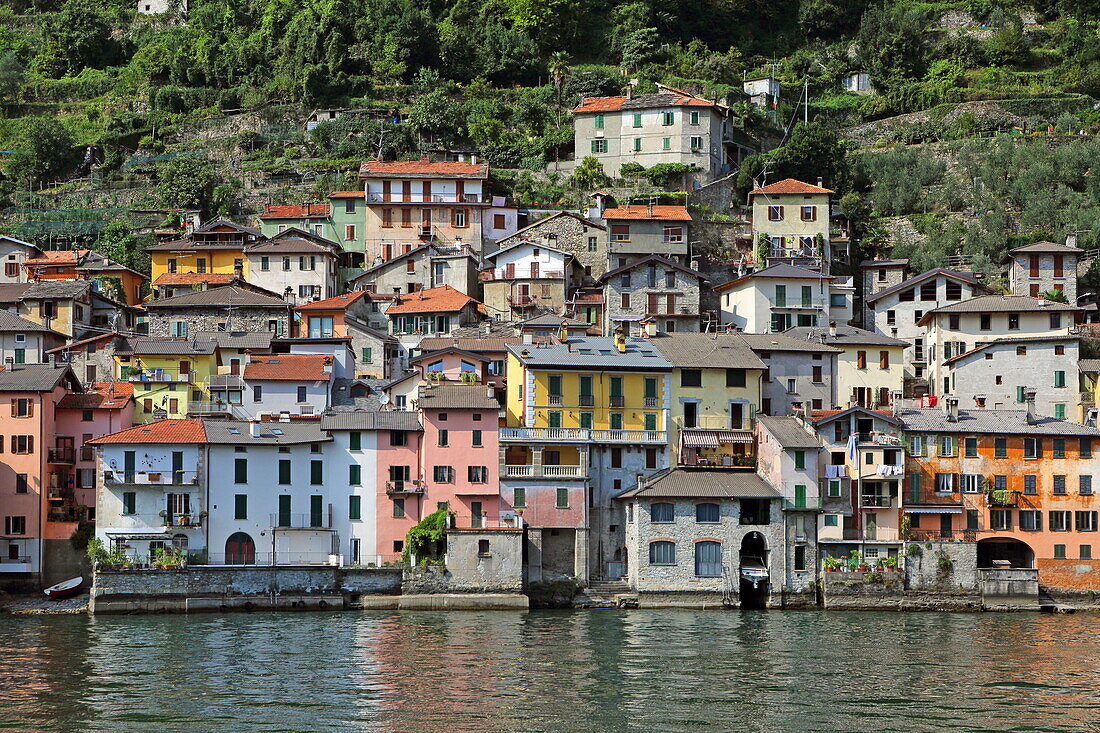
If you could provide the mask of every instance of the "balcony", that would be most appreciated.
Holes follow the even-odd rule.
[[[667,442],[667,433],[663,430],[650,431],[644,430],[613,430],[578,428],[521,428],[500,428],[500,440],[506,442],[591,443],[589,442],[609,443],[663,444]]]
[[[609,403],[612,408],[620,408],[624,406],[625,402],[624,396],[620,395],[611,395],[609,398]]]
[[[95,449],[91,446],[82,446],[79,453],[79,460],[83,462],[95,461]]]
[[[62,487],[49,487],[47,491],[48,493],[48,499],[51,501],[63,501],[71,499],[74,497],[74,493],[73,489]]]
[[[163,527],[184,528],[197,528],[202,526],[206,512],[193,512],[191,513],[164,513],[163,518]]]
[[[425,491],[425,483],[421,480],[414,480],[410,481],[386,481],[386,491],[387,495],[422,495]]]
[[[773,247],[768,250],[768,259],[804,259],[813,260],[820,259],[821,255],[816,248],[789,247]]]
[[[127,376],[127,381],[134,383],[180,383],[195,384],[196,380],[193,372],[189,372],[181,373],[169,370],[155,369],[143,369],[145,370],[131,371]]]
[[[75,463],[75,450],[71,447],[64,447],[62,448],[52,448],[48,450],[48,463],[59,464],[71,464]]]
[[[219,400],[217,401],[189,401],[188,406],[188,415],[198,417],[204,416],[219,415],[245,420],[250,419],[254,415],[241,405],[236,405]]]
[[[654,397],[644,397],[644,407],[649,408],[656,408],[658,405],[658,398]]]
[[[588,395],[580,394],[578,400],[579,406],[584,407],[590,407],[594,405],[594,396],[589,394]]]
[[[504,465],[502,478],[509,479],[521,479],[525,478],[540,479],[557,479],[561,478],[582,479],[587,478],[587,467],[576,465]]]
[[[281,512],[269,515],[271,527],[278,529],[332,529],[332,519],[328,510],[317,513],[293,513]]]
[[[118,485],[153,485],[182,486],[197,485],[199,481],[199,473],[195,471],[178,471],[167,470],[163,471],[140,471],[128,472],[104,471],[104,483]]]
[[[991,507],[1016,507],[1018,504],[1019,496],[1021,492],[1017,491],[1001,490],[986,491],[986,497],[987,505]]]
[[[896,499],[890,495],[869,494],[860,496],[861,507],[870,508],[891,508],[896,506]]]
[[[1079,404],[1090,405],[1090,406],[1095,404],[1095,392],[1089,391],[1080,392],[1079,397]]]
[[[509,296],[508,301],[509,305],[516,308],[527,308],[533,306],[536,301],[534,297],[527,295],[519,295],[515,296]]]
[[[872,465],[860,464],[859,478],[881,480],[891,480],[895,481],[900,480],[904,477],[904,466],[891,464],[876,464]],[[880,470],[885,470],[890,473],[879,473]]]
[[[558,395],[552,394],[548,396],[548,404],[552,406],[561,406],[563,403],[563,395]]]
[[[941,541],[964,542],[974,542],[976,539],[977,530],[948,530],[926,529],[909,529],[907,539],[911,541]]]
[[[799,310],[824,310],[828,307],[826,301],[814,299],[809,300],[801,299],[773,298],[768,299],[772,309]]]

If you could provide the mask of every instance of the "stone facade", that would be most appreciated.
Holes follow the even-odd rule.
[[[1068,303],[1076,303],[1077,293],[1077,263],[1084,253],[1082,251],[1050,243],[1049,249],[1058,251],[1043,251],[1043,242],[1032,246],[1018,248],[1010,253],[1009,281],[1012,293],[1016,295],[1024,295],[1035,297],[1050,290],[1061,290],[1066,296]]]
[[[351,283],[354,289],[368,289],[379,295],[395,295],[409,293],[421,289],[450,285],[460,292],[478,299],[477,261],[469,247],[447,248],[432,246],[415,248],[386,262],[378,261],[367,264],[371,267]]]
[[[761,410],[763,414],[782,416],[792,414],[795,405],[813,409],[829,409],[837,405],[836,384],[837,353],[808,353],[800,351],[772,351],[762,348],[757,348],[754,343],[754,350],[769,367],[768,375],[762,385],[761,398]],[[821,381],[815,381],[815,366],[821,369]],[[789,383],[793,379],[793,391]]]
[[[636,265],[622,273],[607,276],[604,281],[605,331],[611,332],[619,323],[626,322],[629,329],[628,336],[641,335],[641,321],[651,316],[655,321],[660,332],[700,332],[700,293],[701,277],[674,266],[667,259],[639,260]]]
[[[976,396],[984,397],[984,407],[995,409],[1023,409],[1025,405],[1019,400],[1021,388],[1036,390],[1035,409],[1040,415],[1074,419],[1079,399],[1079,338],[1066,336],[1062,338],[994,342],[975,352],[955,359],[948,364],[945,374],[951,378],[951,392],[968,401]]]
[[[881,260],[879,261],[864,261],[860,266],[862,273],[860,326],[869,329],[874,329],[874,311],[867,308],[867,299],[877,293],[900,284],[905,280],[908,270],[908,260]]]
[[[229,310],[224,307],[206,309],[193,306],[184,308],[157,308],[148,315],[148,332],[151,337],[173,337],[173,322],[182,321],[187,323],[187,334],[193,334],[200,331],[223,331],[229,318]],[[254,332],[270,331],[279,336],[291,334],[289,304],[285,308],[280,306],[270,307],[236,307],[232,308],[231,325],[233,331]]]
[[[520,240],[526,240],[545,244],[572,254],[582,268],[589,283],[594,282],[607,271],[607,248],[606,227],[591,221],[571,212],[561,211],[540,220],[499,241],[499,247],[503,248]]]

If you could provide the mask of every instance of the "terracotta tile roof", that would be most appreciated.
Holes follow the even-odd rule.
[[[96,382],[85,385],[86,392],[82,394],[68,394],[62,397],[57,406],[62,409],[95,409],[118,410],[124,408],[134,397],[134,387],[132,383],[125,381],[115,381],[113,382]]]
[[[88,254],[89,250],[58,250],[54,251],[45,251],[42,256],[28,259],[23,263],[26,265],[50,265],[52,266],[70,264],[75,265]]]
[[[608,220],[643,220],[648,219],[659,220],[692,221],[691,215],[684,206],[656,205],[651,207],[643,205],[632,205],[604,210],[603,219]]]
[[[585,98],[580,105],[573,110],[573,114],[640,109],[657,109],[671,107],[709,107],[726,109],[714,102],[666,85],[658,84],[658,91],[654,93],[635,95],[628,97],[609,97]]]
[[[296,307],[295,311],[324,310],[342,310],[367,294],[365,290],[358,290],[330,298],[309,303]]]
[[[628,98],[623,96],[611,97],[584,98],[579,106],[572,110],[574,114],[583,113],[592,113],[610,111],[618,111],[622,105]]]
[[[143,444],[150,443],[173,444],[206,443],[206,434],[202,421],[195,419],[166,419],[135,426],[87,442],[93,445],[120,444]]]
[[[365,190],[358,190],[356,191],[335,191],[329,194],[329,198],[338,198],[342,199],[347,198],[365,198]]]
[[[245,380],[306,381],[328,381],[332,376],[331,371],[327,373],[323,367],[332,365],[332,357],[324,355],[298,355],[280,354],[272,356],[254,356],[245,367],[243,376]]]
[[[832,194],[832,190],[818,186],[809,184],[792,178],[788,178],[750,191],[750,195],[759,194]]]
[[[489,164],[476,164],[457,162],[433,162],[425,160],[403,161],[391,162],[367,161],[362,164],[360,171],[360,178],[391,177],[444,178],[469,178],[484,179],[488,178]]]
[[[455,312],[460,311],[470,303],[477,303],[475,299],[463,293],[448,285],[426,289],[399,296],[398,302],[387,309],[386,315],[444,312]]]
[[[265,205],[264,210],[260,217],[261,219],[322,218],[328,218],[331,208],[329,204],[320,204],[309,203],[300,205]]]
[[[229,273],[164,273],[155,280],[153,286],[190,285],[205,283],[226,284],[230,282],[234,279],[234,275]]]

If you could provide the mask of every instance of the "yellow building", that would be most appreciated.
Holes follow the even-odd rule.
[[[835,391],[837,403],[841,405],[874,408],[886,407],[892,404],[892,394],[902,392],[904,380],[904,349],[909,346],[908,342],[855,327],[841,325],[825,329],[800,327],[787,330],[783,334],[802,340],[810,340],[842,349],[844,353],[838,354]]]
[[[753,443],[753,425],[760,403],[762,377],[767,368],[739,334],[674,333],[656,335],[650,341],[673,366],[670,394],[670,442],[676,466],[749,467],[754,466]]]
[[[162,275],[200,273],[235,276],[243,278],[247,276],[244,249],[262,239],[261,232],[234,223],[219,217],[177,240],[158,243],[146,248],[151,257],[151,274],[153,283],[157,284]]]
[[[811,185],[795,179],[785,179],[751,191],[753,241],[758,253],[764,255],[763,260],[757,262],[757,269],[762,269],[765,265],[790,264],[817,268],[827,264],[831,253],[828,246],[830,235],[830,198],[833,191],[818,185]]]
[[[216,341],[207,339],[131,338],[126,346],[116,351],[115,358],[118,368],[118,378],[133,383],[135,403],[134,422],[138,423],[167,418],[186,418],[210,401],[210,385],[212,376],[218,374]]]

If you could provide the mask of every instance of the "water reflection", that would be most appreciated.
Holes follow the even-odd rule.
[[[1096,730],[1100,719],[1100,629],[1086,616],[849,613],[699,612],[670,610],[618,612],[276,614],[124,617],[0,617],[0,728],[65,731],[200,730],[291,731],[316,730],[393,731],[679,731],[709,729],[756,731]]]

